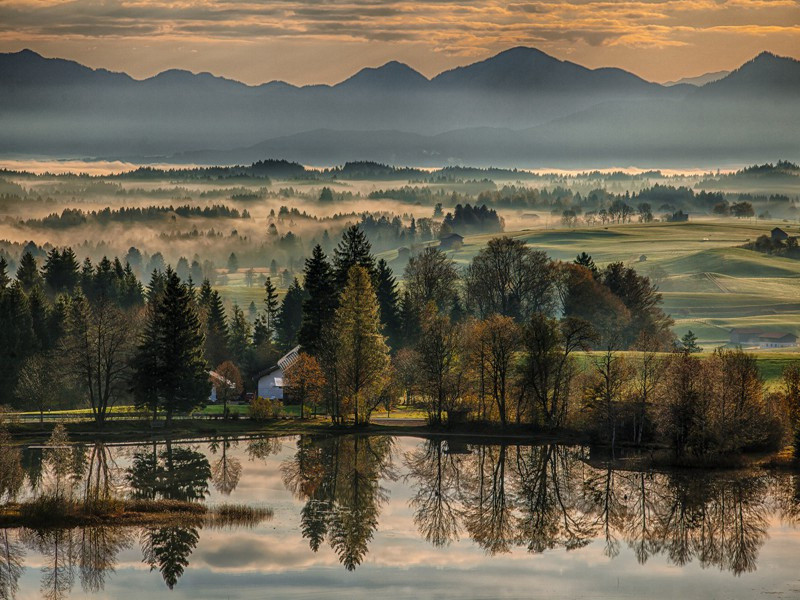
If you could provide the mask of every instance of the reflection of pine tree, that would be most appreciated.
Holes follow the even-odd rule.
[[[143,532],[142,539],[142,545],[143,561],[150,566],[151,570],[158,569],[161,573],[168,588],[173,589],[189,563],[188,559],[200,539],[198,529],[191,527],[165,527],[167,528],[148,529]]]
[[[209,491],[208,482],[211,476],[211,469],[208,461],[204,454],[185,447],[172,448],[171,442],[167,442],[165,450],[158,452],[155,446],[151,452],[136,452],[128,472],[127,478],[135,498],[150,499],[160,498],[187,501],[203,500]]]

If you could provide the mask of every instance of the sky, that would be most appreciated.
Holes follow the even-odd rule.
[[[431,0],[423,3],[398,0],[326,0],[320,3],[291,0],[1,0],[0,5],[0,53],[30,48],[46,56],[69,58],[96,68],[101,67],[144,78],[170,68],[205,71],[253,84],[279,79],[295,84],[338,82],[364,67],[399,59],[429,77],[447,69],[481,60],[515,45],[533,46],[559,58],[592,67],[611,66],[623,68],[649,80],[662,82],[736,67],[764,50],[800,59],[800,0],[560,0],[499,2],[494,0]]]

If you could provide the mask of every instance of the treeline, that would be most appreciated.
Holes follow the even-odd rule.
[[[251,217],[247,209],[241,212],[237,209],[222,205],[215,205],[207,207],[185,205],[176,207],[170,206],[124,207],[115,210],[108,207],[95,211],[84,211],[80,209],[64,208],[60,214],[54,213],[40,219],[29,219],[23,222],[28,227],[42,227],[60,229],[74,227],[86,224],[93,224],[106,225],[110,223],[134,223],[161,220],[172,215],[184,218],[212,218],[247,219]]]

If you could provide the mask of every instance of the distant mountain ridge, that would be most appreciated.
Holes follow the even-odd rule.
[[[528,164],[595,153],[602,160],[635,160],[644,152],[730,156],[732,149],[739,159],[758,160],[765,149],[797,148],[796,96],[800,91],[800,62],[764,52],[722,78],[699,87],[689,84],[659,85],[617,68],[592,69],[553,57],[535,48],[515,47],[476,63],[444,71],[430,79],[403,63],[391,61],[377,68],[365,68],[335,85],[295,86],[278,80],[254,86],[218,76],[173,69],[143,80],[102,69],[92,69],[70,60],[45,58],[30,50],[0,55],[0,155],[18,155],[146,157],[236,157],[240,161],[282,156],[303,162],[378,159],[386,161],[402,154],[406,164],[443,165],[467,155],[474,164]],[[315,145],[312,131],[322,138]]]

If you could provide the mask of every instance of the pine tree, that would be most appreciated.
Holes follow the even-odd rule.
[[[267,329],[271,332],[274,332],[276,326],[276,322],[279,306],[277,290],[269,277],[264,284],[265,288],[265,306],[266,320],[265,324]]]
[[[220,295],[216,290],[212,290],[205,311],[205,357],[210,365],[220,364],[229,358],[230,354],[229,341],[229,330],[225,310]]]
[[[209,380],[207,364],[203,355],[204,336],[201,328],[201,324],[187,286],[181,282],[176,273],[168,268],[166,274],[166,287],[157,311],[158,336],[158,370],[159,396],[167,415],[167,421],[171,423],[172,415],[176,412],[188,411],[207,402],[211,388]]]
[[[380,311],[380,316],[384,334],[387,336],[391,347],[396,349],[399,345],[401,334],[399,303],[396,280],[391,269],[383,258],[377,262],[377,278],[376,293]]]
[[[282,303],[277,317],[276,324],[277,341],[280,348],[287,351],[297,344],[297,335],[302,324],[303,304],[305,297],[305,293],[303,289],[296,278],[295,278],[287,291]]]
[[[243,312],[239,306],[234,303],[233,310],[228,329],[229,333],[229,347],[234,363],[240,367],[248,364],[248,351],[250,346],[251,328]]]
[[[131,386],[135,405],[137,409],[146,408],[153,416],[153,420],[157,420],[157,413],[160,406],[159,350],[160,338],[159,309],[162,293],[154,289],[153,292],[148,294],[149,299],[145,311],[144,325],[137,350],[132,361],[132,368],[133,372]],[[154,269],[152,282],[164,276]]]
[[[372,281],[375,282],[375,261],[371,251],[371,245],[364,232],[358,225],[353,225],[344,231],[342,238],[334,252],[334,273],[337,289],[341,292],[347,283],[350,267],[359,266],[366,269]]]
[[[42,279],[38,269],[37,261],[29,251],[23,254],[18,268],[16,274],[16,278],[24,292],[28,293],[34,287],[42,284]]]
[[[28,300],[19,284],[15,283],[0,292],[0,363],[3,367],[0,371],[0,404],[10,404],[16,383],[17,376],[26,358],[32,354],[36,347],[36,339],[29,307]]]
[[[311,257],[305,261],[305,271],[304,286],[306,293],[306,299],[303,304],[302,324],[298,336],[298,340],[304,351],[313,356],[318,355],[320,342],[323,332],[331,323],[335,309],[335,297],[333,273],[325,255],[320,245],[315,245]]]
[[[381,393],[386,385],[390,366],[389,359],[389,349],[382,334],[378,304],[368,271],[361,266],[353,266],[350,271],[347,284],[343,292],[337,309],[332,333],[340,345],[334,359],[341,389],[341,396],[344,406],[335,412],[340,415],[352,412],[356,425],[368,422],[370,414],[380,402]]]
[[[8,263],[4,256],[0,256],[0,293],[7,288],[11,281],[11,280],[8,274]]]

